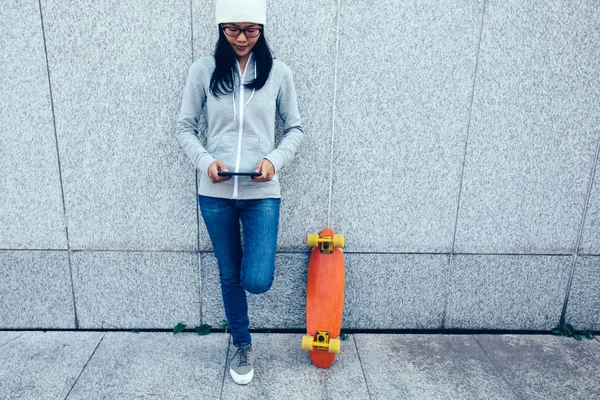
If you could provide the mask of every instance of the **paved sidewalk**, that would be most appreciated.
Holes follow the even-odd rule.
[[[204,337],[193,333],[104,332],[0,331],[0,399],[327,399],[600,399],[600,341],[584,339],[580,342],[570,338],[547,335],[426,335],[353,334],[342,345],[342,351],[331,368],[324,370],[315,368],[300,347],[302,334],[252,334],[258,356],[254,381],[249,386],[238,386],[231,379],[225,368],[230,342],[228,333],[212,333]]]

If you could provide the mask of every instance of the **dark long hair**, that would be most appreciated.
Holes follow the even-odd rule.
[[[210,85],[210,91],[217,99],[221,95],[228,95],[234,91],[234,72],[236,68],[236,54],[227,40],[221,26],[219,26],[219,38],[216,44],[214,55],[216,66],[211,78]],[[273,63],[273,57],[264,35],[264,29],[252,50],[257,69],[257,78],[244,85],[246,88],[259,90],[264,86],[269,76]]]

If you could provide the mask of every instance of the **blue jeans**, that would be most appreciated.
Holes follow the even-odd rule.
[[[239,200],[216,198],[198,195],[200,209],[212,243],[219,268],[221,289],[225,311],[235,347],[242,347],[252,343],[249,331],[249,322],[246,291],[255,294],[263,293],[270,289],[274,279],[275,258],[280,208],[280,198],[270,198],[251,200]],[[240,219],[242,225],[244,248],[242,252],[240,232]]]

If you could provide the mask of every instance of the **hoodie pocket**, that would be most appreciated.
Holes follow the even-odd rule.
[[[234,171],[235,167],[237,151],[238,135],[237,133],[224,133],[217,144],[215,152],[213,156],[216,159],[223,161],[229,170],[230,171]]]
[[[240,159],[240,163],[239,172],[253,172],[256,168],[259,161],[262,157],[259,144],[259,140],[257,136],[249,136],[244,136],[243,140],[241,154]],[[238,182],[241,184],[247,184],[252,183],[250,178],[245,177]]]

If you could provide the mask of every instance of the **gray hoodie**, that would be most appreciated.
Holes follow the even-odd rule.
[[[280,198],[280,187],[277,173],[293,159],[304,137],[301,118],[298,111],[296,93],[290,68],[278,59],[273,59],[273,67],[265,84],[260,90],[250,90],[245,88],[240,93],[240,85],[254,79],[256,75],[256,66],[252,52],[242,77],[238,62],[237,66],[234,93],[217,99],[210,93],[210,80],[215,67],[214,56],[201,57],[191,65],[184,90],[180,114],[177,123],[176,135],[181,146],[196,168],[200,171],[199,194],[214,197],[234,199]],[[212,184],[208,175],[208,167],[216,160],[222,160],[231,172],[253,172],[261,158],[269,159],[275,168],[275,174],[272,181],[256,183],[246,176],[235,176],[225,182]],[[205,105],[208,124],[205,147],[198,137],[198,119]],[[276,149],[274,134],[276,111],[284,121],[284,136]]]

